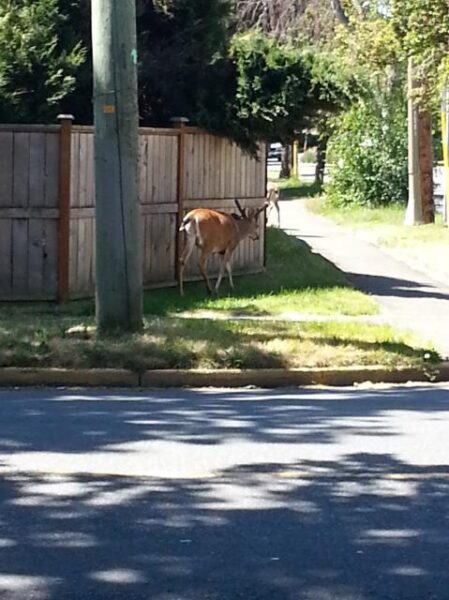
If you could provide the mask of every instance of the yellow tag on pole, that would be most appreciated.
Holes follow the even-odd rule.
[[[116,108],[115,105],[103,105],[103,112],[106,114],[113,114],[116,112]]]

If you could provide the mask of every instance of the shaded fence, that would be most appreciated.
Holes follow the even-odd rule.
[[[93,127],[72,126],[71,120],[63,120],[59,126],[0,126],[0,300],[63,300],[93,295],[95,282],[95,220]],[[265,193],[265,148],[261,147],[259,161],[249,157],[229,140],[181,124],[173,129],[142,128],[139,132],[139,195],[142,215],[143,275],[145,287],[169,285],[176,283],[177,259],[180,247],[178,228],[183,215],[192,208],[202,206],[228,211],[235,210],[234,199],[240,198],[243,206],[261,206]],[[261,269],[264,260],[264,234],[257,243],[247,240],[241,243],[234,258],[235,271],[248,272]],[[195,278],[198,274],[196,265],[193,261],[187,276]],[[211,260],[211,272],[217,269],[217,261]]]

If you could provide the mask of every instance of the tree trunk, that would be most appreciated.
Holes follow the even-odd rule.
[[[342,25],[346,26],[349,24],[349,20],[342,6],[341,1],[342,0],[330,0],[330,3],[334,13],[336,16],[338,20]]]
[[[291,167],[292,163],[291,156],[292,156],[291,145],[282,145],[281,160],[281,167],[280,178],[284,178],[288,179],[291,175]]]
[[[324,176],[326,161],[326,149],[327,143],[323,140],[319,140],[317,147],[317,155],[316,153],[317,158],[315,174],[315,184],[320,185],[324,184]]]

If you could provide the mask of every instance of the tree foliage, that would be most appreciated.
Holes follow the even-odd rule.
[[[328,200],[335,205],[357,204],[367,206],[377,206],[396,202],[405,203],[407,198],[407,132],[406,107],[399,96],[382,106],[375,103],[356,103],[334,122],[334,129],[328,147],[328,156],[334,165],[332,178],[326,189]]]
[[[345,91],[334,82],[327,81],[315,60],[313,54],[287,45],[279,45],[275,39],[260,33],[253,32],[235,36],[230,47],[228,67],[228,79],[221,91],[221,109],[211,113],[201,122],[213,130],[228,134],[244,145],[249,146],[256,141],[275,139],[290,143],[305,128],[311,127],[312,123],[322,114],[334,110],[338,103],[344,101]],[[222,120],[223,108],[227,119]]]
[[[139,81],[141,115],[144,123],[162,124],[167,123],[172,116],[186,116],[196,123],[198,114],[207,110],[207,100],[210,96],[209,90],[220,84],[220,77],[227,77],[221,63],[227,53],[232,31],[232,6],[230,0],[138,0]]]
[[[438,105],[442,86],[446,84],[449,74],[449,5],[446,0],[396,0],[391,0],[391,20],[394,31],[400,43],[403,55],[413,57],[421,83],[421,88],[418,99],[431,109]]]
[[[7,122],[54,121],[62,100],[75,88],[77,71],[86,56],[79,42],[74,41],[70,43],[61,36],[65,26],[65,14],[60,11],[57,0],[0,0],[0,121]]]

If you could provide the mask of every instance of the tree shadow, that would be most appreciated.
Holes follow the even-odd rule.
[[[433,464],[419,451],[397,445],[405,433],[404,418],[415,429],[421,420],[440,427],[447,422],[449,393],[437,387],[432,394],[422,388],[370,392],[287,390],[276,392],[199,392],[111,393],[104,398],[98,392],[70,391],[36,392],[23,395],[2,391],[0,409],[2,418],[0,464],[4,469],[23,453],[29,457],[22,470],[4,471],[0,486],[2,536],[0,540],[0,596],[15,600],[34,597],[41,600],[99,598],[174,600],[178,599],[339,600],[391,598],[444,598],[448,588],[449,468],[446,452],[444,464]],[[94,475],[97,454],[111,454],[117,466],[122,454],[150,440],[156,444],[136,462],[144,469],[159,444],[166,444],[156,460],[164,474],[106,475],[107,464]],[[60,455],[59,474],[40,472],[33,465],[36,455],[42,461],[49,450]],[[178,445],[178,462],[185,460],[186,471],[175,477],[170,468],[170,444]],[[85,452],[89,475],[76,468],[73,453]],[[209,473],[204,453],[212,453],[213,468]]]
[[[355,286],[365,292],[381,296],[387,296],[405,298],[423,298],[443,300],[449,300],[449,293],[444,293],[439,289],[433,286],[424,284],[413,280],[384,276],[347,273],[349,280],[353,282]]]

